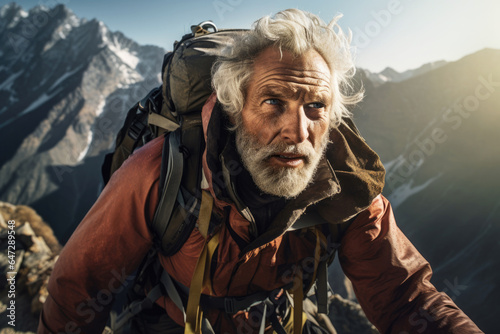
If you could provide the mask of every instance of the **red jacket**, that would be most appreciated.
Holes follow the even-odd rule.
[[[317,236],[312,227],[306,230],[286,231],[304,212],[315,211],[332,227],[358,215],[343,237],[338,256],[343,269],[352,283],[359,301],[369,320],[383,333],[482,333],[445,293],[439,293],[429,281],[432,273],[430,266],[397,227],[389,202],[381,194],[384,172],[378,157],[367,146],[352,126],[344,125],[332,131],[333,149],[329,149],[316,174],[313,184],[283,209],[265,232],[258,236],[252,235],[252,226],[233,202],[219,200],[212,184],[215,172],[209,168],[210,151],[205,152],[203,169],[208,183],[208,188],[215,200],[215,211],[222,212],[224,207],[229,206],[230,225],[239,236],[249,243],[238,257],[240,250],[223,223],[220,228],[217,262],[212,281],[213,291],[202,291],[218,296],[240,296],[263,290],[268,291],[283,286],[305,259],[313,257]],[[162,139],[156,139],[132,155],[113,176],[101,195],[74,233],[64,248],[56,265],[49,283],[49,295],[40,318],[38,333],[100,333],[104,327],[111,307],[113,295],[132,283],[127,276],[135,270],[152,245],[152,236],[148,228],[158,200],[158,181],[160,170]],[[179,252],[169,257],[159,256],[162,264],[172,278],[189,287],[196,262],[203,246],[204,241],[196,228]],[[217,128],[216,116],[212,117],[215,99],[210,98],[202,113],[206,140],[210,142],[211,134]],[[177,323],[183,324],[182,314],[167,297],[162,297],[158,302]],[[208,311],[206,317],[213,323],[226,327],[219,311]],[[236,319],[233,324],[234,331],[241,322]]]

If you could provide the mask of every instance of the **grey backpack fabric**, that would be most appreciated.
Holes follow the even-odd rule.
[[[232,45],[235,38],[240,38],[248,31],[244,30],[226,30],[213,33],[208,33],[199,37],[189,38],[176,44],[173,52],[166,55],[165,57],[163,73],[163,96],[166,110],[162,109],[162,114],[184,115],[193,112],[199,112],[212,91],[211,84],[211,67],[215,60],[227,46]]]

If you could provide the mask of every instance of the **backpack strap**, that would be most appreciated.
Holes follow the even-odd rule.
[[[302,333],[303,323],[303,302],[304,298],[303,287],[303,274],[302,269],[300,266],[295,279],[293,291],[293,333]]]
[[[159,299],[163,294],[162,290],[160,285],[156,285],[147,295],[143,300],[138,300],[134,301],[127,306],[125,310],[121,313],[111,325],[111,327],[115,332],[120,329],[135,316],[144,310],[152,307],[155,301]]]
[[[212,257],[219,244],[219,235],[217,233],[208,240],[208,231],[213,205],[213,199],[207,191],[202,191],[202,199],[199,218],[198,228],[200,233],[205,240],[205,244],[196,265],[191,282],[189,293],[186,315],[185,330],[185,334],[198,333],[202,333],[203,311],[200,307],[200,299],[203,288],[207,287],[210,288],[210,266]]]
[[[136,292],[141,292],[144,285],[144,279],[147,271],[155,277],[160,277],[159,282],[153,286],[144,298],[135,300],[128,304],[116,318],[111,318],[111,328],[114,332],[118,332],[135,316],[144,310],[150,309],[157,300],[161,297],[167,295],[179,309],[183,314],[185,322],[186,318],[186,314],[181,295],[180,295],[174,282],[166,270],[164,270],[158,258],[158,251],[153,247],[144,260],[137,275],[133,290],[138,289],[140,290]]]
[[[316,298],[318,310],[318,313],[322,313],[328,315],[328,292],[329,288],[328,277],[328,266],[327,261],[321,261],[318,266],[317,276],[316,281]]]
[[[123,309],[121,313],[116,317],[110,316],[111,324],[111,329],[115,332],[119,332],[131,319],[142,311],[151,308],[153,304],[157,300],[163,295],[163,290],[159,284],[152,288],[144,298],[135,299],[125,307]],[[153,249],[151,249],[146,256],[138,269],[138,273],[136,276],[132,290],[134,294],[143,293],[142,288],[145,278],[145,272],[154,267],[155,272],[157,272],[157,267],[155,261],[157,257],[157,252]]]
[[[150,113],[148,117],[148,125],[151,126],[155,126],[165,130],[169,132],[175,131],[176,129],[180,127],[180,125],[164,116],[160,114],[154,113]]]
[[[329,229],[327,248],[332,250],[326,250],[332,253],[331,255],[323,259],[319,262],[316,277],[316,298],[318,310],[318,313],[322,313],[328,315],[328,292],[331,288],[328,282],[328,267],[333,261],[340,244],[341,240],[349,226],[353,223],[357,216],[357,215],[343,223],[333,225],[329,224],[325,226]]]
[[[167,134],[163,145],[162,160],[160,183],[160,187],[161,191],[160,196],[160,200],[152,222],[152,227],[154,234],[159,240],[160,246],[162,242],[162,236],[164,235],[168,225],[180,187],[183,171],[184,159],[183,154],[180,150],[180,129],[178,129],[173,132]]]
[[[156,244],[163,254],[167,256],[175,254],[182,246],[189,236],[197,221],[201,198],[200,187],[202,176],[202,165],[201,161],[204,148],[203,134],[201,124],[201,118],[199,114],[193,114],[185,117],[179,126],[172,132],[166,132],[163,147],[159,186],[159,201],[151,225]],[[178,125],[171,122],[172,127]]]

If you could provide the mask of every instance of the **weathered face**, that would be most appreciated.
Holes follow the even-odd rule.
[[[325,149],[328,139],[332,94],[330,72],[328,65],[316,51],[312,50],[297,58],[285,51],[281,54],[277,48],[271,47],[262,52],[255,61],[253,74],[250,80],[242,113],[242,124],[236,131],[236,144],[243,161],[257,186],[266,193],[289,198],[294,197],[304,190],[311,180]]]

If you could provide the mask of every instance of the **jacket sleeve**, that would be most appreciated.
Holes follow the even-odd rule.
[[[397,226],[388,200],[381,195],[373,201],[370,207],[361,213],[350,226],[342,240],[339,252],[340,263],[346,275],[352,282],[357,298],[367,317],[381,333],[483,333],[455,304],[445,293],[439,293],[430,282],[432,271],[429,264],[419,253]]]
[[[133,283],[133,277],[128,277],[139,265],[152,245],[152,237],[147,226],[149,220],[152,216],[158,199],[157,190],[158,185],[159,167],[153,166],[145,173],[143,165],[156,162],[153,156],[144,153],[131,156],[122,167],[113,176],[96,202],[79,225],[63,249],[55,266],[48,285],[49,296],[44,304],[37,333],[89,333],[94,334],[103,332],[115,295]]]

